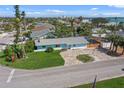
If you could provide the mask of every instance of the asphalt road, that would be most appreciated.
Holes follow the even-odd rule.
[[[6,87],[12,88],[10,87],[19,88],[27,88],[25,87],[32,88],[44,88],[42,87],[49,88],[56,88],[61,87],[59,88],[66,87],[70,87],[74,86],[91,82],[93,82],[96,74],[97,76],[97,81],[111,78],[115,77],[124,76],[124,71],[121,70],[124,68],[124,58],[119,58],[121,59],[113,59],[113,60],[97,62],[93,63],[83,64],[70,66],[60,67],[51,68],[39,70],[24,70],[8,68],[0,66],[0,87],[3,87],[8,88]]]

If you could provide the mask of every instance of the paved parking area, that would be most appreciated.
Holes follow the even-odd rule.
[[[76,56],[80,55],[81,54],[88,54],[96,59],[95,60],[94,62],[99,61],[113,59],[114,57],[109,56],[103,52],[98,50],[99,49],[69,49],[71,50],[64,51],[60,53],[63,58],[65,61],[65,66],[79,64],[83,64],[83,62],[82,62],[78,60],[77,60]]]

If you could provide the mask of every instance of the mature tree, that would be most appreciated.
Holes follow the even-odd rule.
[[[91,20],[94,26],[98,28],[98,27],[102,27],[103,26],[107,23],[108,23],[108,20],[105,18],[94,18]]]
[[[31,40],[30,40],[26,42],[25,46],[25,50],[27,53],[35,51],[34,50],[34,46],[35,46],[33,41]]]
[[[26,16],[25,11],[22,11],[21,16],[22,16],[21,20],[22,18],[22,23],[24,27],[25,32],[27,29],[26,25],[26,21],[25,16]]]
[[[71,28],[62,23],[58,23],[56,30],[54,34],[54,35],[58,37],[59,38],[72,36],[70,35],[72,34],[70,28],[71,30]]]
[[[15,10],[15,24],[16,36],[15,34],[16,37],[14,41],[15,43],[14,47],[15,51],[17,49],[19,49],[18,51],[20,52],[14,52],[17,54],[18,58],[25,57],[26,53],[25,55],[25,50],[23,45],[21,48],[22,49],[17,48],[18,44],[17,46],[18,43],[21,30],[21,27],[22,21],[24,25],[25,23],[25,12],[23,11],[21,15],[20,13],[19,6],[17,5],[14,6]],[[20,53],[21,57],[19,55]]]
[[[78,19],[80,20],[80,24],[82,22],[83,18],[81,15]]]
[[[92,34],[92,25],[88,23],[82,23],[80,27],[77,28],[77,32],[79,36],[91,36]]]
[[[11,24],[4,24],[3,26],[3,30],[6,32],[10,32],[13,31],[13,25]]]
[[[120,22],[118,25],[119,29],[120,29],[124,30],[124,22]]]
[[[115,47],[115,51],[113,48],[112,52],[113,50],[116,54],[120,41],[120,37],[121,38],[119,35],[115,35],[113,46]]]
[[[15,34],[16,37],[14,41],[16,45],[18,43],[19,35],[21,30],[20,23],[21,25],[21,20],[19,7],[20,6],[16,5],[14,6],[15,10],[15,14],[16,18],[15,19],[15,23],[16,35]]]
[[[76,32],[75,34],[74,22],[75,21],[74,18],[70,18],[69,20],[71,25],[71,28],[72,36],[75,36]]]
[[[49,19],[49,23],[53,25],[54,25],[55,28],[55,32],[54,33],[50,33],[48,37],[50,36],[51,37],[55,37],[59,38],[72,36],[72,34],[71,27],[68,26],[64,23],[62,23],[56,20],[58,19],[54,18],[53,19]]]
[[[121,37],[120,39],[119,46],[123,48],[122,53],[121,53],[123,56],[124,52],[124,37]]]
[[[106,38],[111,42],[110,49],[109,47],[110,51],[112,51],[116,53],[119,46],[123,47],[123,42],[124,44],[123,37],[119,35],[115,35],[113,34],[111,35],[110,35]]]
[[[111,31],[112,34],[116,34],[116,26],[114,25],[109,25],[111,26],[107,26],[107,29]]]
[[[55,29],[55,33],[57,30],[57,26],[58,28],[59,22],[58,23],[57,19],[52,19],[54,20],[50,20],[50,22],[53,26],[54,24]]]
[[[111,42],[109,50],[111,50],[113,46],[115,36],[112,34],[113,35],[108,35],[106,38],[107,40]]]
[[[99,29],[101,30],[97,30],[97,34],[99,35],[99,38],[101,38],[101,35],[106,33],[106,30],[104,29]]]
[[[4,53],[6,57],[6,61],[10,61],[14,62],[16,58],[21,58],[25,55],[22,54],[24,54],[21,46],[19,45],[14,45],[16,44],[9,46],[8,45],[4,51]]]

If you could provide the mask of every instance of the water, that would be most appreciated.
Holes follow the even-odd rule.
[[[106,17],[106,19],[110,22],[116,22],[117,20],[117,23],[122,22],[124,22],[124,17]],[[94,18],[85,18],[91,20]]]
[[[120,22],[124,22],[124,17],[117,17],[117,18],[116,20],[113,16],[112,18],[107,18],[109,22],[117,22],[115,21]]]

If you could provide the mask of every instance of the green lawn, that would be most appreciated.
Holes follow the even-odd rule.
[[[4,53],[0,51],[0,57],[4,56]]]
[[[37,69],[51,67],[64,65],[64,61],[60,54],[59,53],[61,52],[57,51],[54,51],[50,53],[42,52],[35,52],[28,54],[28,58],[23,59],[19,59],[14,62],[13,65],[11,62],[7,62],[6,63],[5,58],[0,58],[0,64],[15,68],[28,69]]]
[[[81,54],[83,55],[79,55],[78,54],[77,59],[85,63],[87,62],[91,62],[94,61],[94,58],[90,56],[87,54]]]
[[[97,82],[96,84],[96,88],[124,88],[124,77],[118,77],[120,78],[115,78],[107,80]],[[81,85],[73,87],[74,88],[91,88],[92,86],[92,84],[84,84],[86,85]]]

